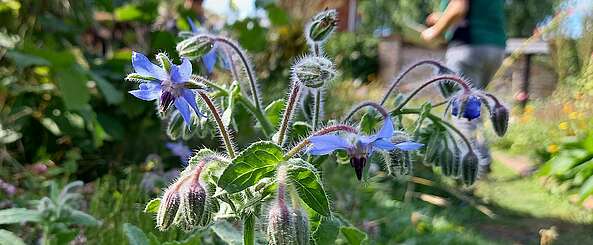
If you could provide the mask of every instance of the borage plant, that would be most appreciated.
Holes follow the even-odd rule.
[[[253,68],[247,56],[237,43],[225,37],[198,32],[186,33],[176,48],[183,60],[181,65],[175,65],[163,53],[156,56],[159,65],[153,64],[144,55],[133,53],[132,64],[135,72],[127,76],[128,80],[139,82],[139,89],[129,92],[142,100],[157,100],[159,115],[169,119],[168,134],[173,138],[190,135],[205,129],[206,119],[213,119],[225,153],[203,148],[193,155],[177,180],[168,187],[161,198],[152,200],[145,209],[156,212],[156,226],[163,231],[173,226],[189,230],[206,228],[215,222],[242,222],[244,244],[255,244],[257,227],[263,227],[269,244],[307,244],[311,241],[319,242],[322,237],[336,237],[336,233],[323,234],[325,227],[334,226],[348,237],[358,235],[351,232],[360,232],[332,213],[321,177],[321,162],[336,158],[322,157],[335,153],[340,158],[347,156],[360,181],[373,153],[381,153],[387,170],[394,176],[411,175],[414,160],[438,166],[444,175],[462,179],[467,186],[473,184],[477,176],[479,159],[470,140],[448,121],[431,113],[433,105],[427,101],[419,108],[407,108],[408,103],[422,90],[436,83],[453,95],[446,101],[452,115],[465,120],[479,120],[483,103],[490,111],[490,117],[498,136],[505,133],[508,121],[508,110],[492,95],[474,90],[462,79],[438,62],[429,60],[418,62],[398,76],[380,102],[365,101],[352,109],[342,120],[323,120],[321,111],[324,91],[337,72],[332,61],[323,55],[323,45],[336,27],[336,10],[326,10],[316,15],[304,30],[311,52],[295,61],[291,69],[290,88],[287,99],[273,102],[264,108]],[[233,141],[232,133],[233,107],[238,103],[250,112],[258,122],[257,126],[267,140],[255,142],[239,152]],[[421,85],[389,111],[385,105],[401,79],[411,70],[423,64],[435,65],[439,74]],[[192,73],[192,65],[206,64],[208,73],[220,56],[231,73],[234,82],[228,87]],[[296,109],[303,106],[301,96],[303,91],[313,92],[313,117],[308,121],[293,120]],[[379,113],[366,113],[357,125],[352,119],[356,113],[367,106]],[[415,115],[413,126],[403,127],[403,118],[408,115]],[[245,78],[248,82],[250,98],[241,93],[241,83]],[[226,108],[222,114],[218,104]],[[242,128],[234,128],[238,135]],[[381,116],[372,121],[374,115]],[[456,93],[451,88],[460,89]]]

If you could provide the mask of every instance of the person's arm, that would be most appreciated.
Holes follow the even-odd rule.
[[[447,8],[434,25],[428,28],[421,33],[422,38],[426,41],[429,42],[434,40],[445,32],[448,28],[462,20],[465,16],[469,8],[469,0],[451,0],[447,6]]]

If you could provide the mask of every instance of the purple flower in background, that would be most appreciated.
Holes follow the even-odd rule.
[[[192,152],[190,148],[181,142],[174,143],[172,142],[168,142],[170,143],[166,143],[166,147],[175,155],[179,157],[185,165],[189,162],[188,161],[192,154]]]
[[[205,117],[199,110],[196,102],[195,93],[191,90],[185,87],[185,83],[191,80],[192,66],[190,62],[187,58],[183,58],[182,65],[173,65],[165,55],[161,55],[164,63],[171,64],[168,72],[164,67],[158,66],[150,62],[148,58],[140,53],[132,52],[132,64],[136,73],[128,76],[129,79],[140,81],[139,89],[130,91],[129,93],[140,99],[148,101],[159,99],[159,105],[160,111],[165,112],[173,103],[178,110],[188,126],[191,122],[191,108],[199,116]]]
[[[462,111],[462,117],[467,119],[470,120],[480,117],[481,106],[481,102],[479,97],[471,95],[465,99],[465,105],[462,106],[461,103],[462,103],[459,98],[454,98],[452,102],[452,115],[457,116],[459,115],[461,109]]]
[[[407,151],[411,151],[419,148],[424,145],[422,144],[410,141],[395,144],[391,142],[391,138],[394,132],[393,124],[390,118],[386,118],[383,127],[374,135],[369,136],[354,134],[343,137],[336,135],[325,135],[313,136],[308,140],[311,142],[311,146],[308,150],[309,153],[313,155],[324,155],[329,154],[336,150],[346,150],[349,156],[351,165],[355,170],[358,179],[361,180],[362,176],[362,172],[366,164],[367,160],[375,150],[379,150],[390,151],[396,149]]]

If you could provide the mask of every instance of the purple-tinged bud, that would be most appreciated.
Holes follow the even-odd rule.
[[[337,13],[335,9],[330,9],[319,13],[313,17],[311,21],[307,27],[305,32],[307,36],[307,39],[311,42],[324,42],[330,35],[335,29],[337,25]]]
[[[266,232],[269,244],[274,245],[296,244],[296,233],[295,222],[293,218],[292,212],[286,203],[286,180],[287,170],[285,166],[280,166],[277,171],[277,175],[276,179],[278,188],[277,191],[277,195],[275,203],[270,208],[268,214],[268,221],[267,232]]]
[[[204,35],[196,35],[184,40],[177,44],[176,49],[180,56],[189,58],[190,59],[195,59],[203,56],[209,52],[214,48],[214,41],[211,37]]]
[[[208,195],[204,187],[201,185],[198,177],[192,177],[192,180],[182,189],[181,194],[181,210],[184,220],[186,224],[192,227],[200,226],[203,217],[205,212]]]
[[[317,88],[322,87],[325,83],[330,81],[335,77],[336,71],[332,62],[328,59],[324,57],[312,56],[309,55],[302,58],[297,61],[292,67],[292,78],[294,81],[304,85],[305,86],[311,88]]]
[[[170,72],[170,69],[172,65],[172,63],[165,53],[158,53],[156,56],[156,58],[159,62],[161,66],[162,67],[168,72]]]
[[[179,187],[179,183],[175,183],[169,187],[165,192],[162,198],[157,212],[156,223],[157,227],[162,231],[167,230],[175,220],[180,204]]]
[[[305,211],[301,208],[295,208],[293,214],[293,218],[295,223],[296,235],[296,244],[301,245],[308,245],[309,243],[310,238],[309,229],[308,217]]]
[[[472,185],[476,180],[477,179],[479,160],[476,154],[471,150],[463,157],[461,164],[462,179],[464,184],[468,186]]]
[[[499,137],[500,137],[504,136],[508,128],[509,114],[509,113],[508,109],[504,106],[498,103],[496,103],[494,107],[491,111],[490,117],[494,130]]]
[[[159,109],[162,112],[166,112],[171,105],[172,105],[175,100],[175,98],[173,94],[169,91],[164,90],[160,96]]]

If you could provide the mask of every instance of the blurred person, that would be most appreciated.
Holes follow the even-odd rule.
[[[426,19],[427,28],[421,33],[422,39],[427,42],[434,42],[444,35],[447,41],[446,60],[446,65],[466,79],[477,89],[485,89],[495,73],[502,63],[504,57],[506,44],[505,25],[504,0],[440,0],[439,12],[431,13]],[[478,138],[476,129],[482,124],[482,120],[466,120],[456,119],[455,123],[473,143],[480,156],[479,176],[483,176],[490,172],[491,156],[487,143],[483,137]]]

